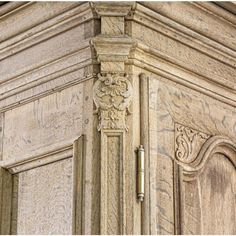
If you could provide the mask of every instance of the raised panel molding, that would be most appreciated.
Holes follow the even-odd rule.
[[[201,234],[205,232],[204,230],[210,230],[210,232],[216,232],[210,227],[214,227],[214,225],[207,227],[203,221],[206,215],[210,216],[203,207],[201,200],[206,194],[212,197],[219,193],[219,197],[225,194],[223,189],[217,192],[216,187],[221,184],[225,184],[226,174],[230,178],[230,170],[235,172],[236,164],[236,143],[227,137],[216,135],[213,136],[185,126],[175,123],[175,160],[174,171],[175,193],[175,229],[177,234]],[[208,192],[201,193],[206,187],[203,190],[204,183],[208,183],[209,187]],[[226,173],[218,173],[217,167],[218,169],[226,170]],[[224,229],[224,225],[223,223],[216,229],[219,230]],[[231,172],[231,178],[235,173]],[[206,200],[204,199],[205,203],[211,199]],[[217,158],[222,158],[220,162]],[[230,165],[234,166],[230,169],[229,169]],[[214,202],[218,198],[214,197]],[[216,210],[210,208],[209,211]],[[216,183],[217,179],[221,182]],[[207,175],[203,173],[208,173]],[[228,223],[230,225],[229,220]]]
[[[0,161],[0,230],[1,234],[10,234],[10,232],[16,234],[18,229],[17,224],[18,210],[19,204],[18,200],[19,194],[19,188],[15,185],[19,182],[17,176],[21,176],[22,182],[27,176],[28,171],[37,170],[32,172],[34,176],[38,170],[39,175],[41,173],[38,168],[46,168],[46,175],[49,170],[48,164],[53,164],[66,160],[70,160],[72,171],[72,182],[71,197],[72,201],[71,210],[71,222],[66,222],[72,224],[65,226],[71,230],[70,234],[84,234],[85,229],[84,208],[84,200],[85,202],[84,193],[85,189],[84,174],[85,169],[84,169],[86,141],[84,134],[77,139],[60,146],[56,145],[54,149],[50,149],[43,153],[36,155],[32,155],[20,161]],[[31,185],[28,179],[28,186],[24,186],[26,191]],[[25,206],[21,213],[28,214]],[[21,228],[23,231],[19,233],[24,233],[24,224],[22,221]],[[57,192],[58,196],[62,196],[63,195]],[[62,169],[64,168],[63,165],[59,164]],[[65,196],[70,193],[65,192]],[[22,201],[28,200],[22,198]],[[34,226],[31,230],[35,230]],[[65,174],[70,174],[70,170],[69,172]],[[55,185],[49,185],[53,187]],[[25,205],[25,202],[21,203]],[[58,230],[55,227],[54,230]]]
[[[205,133],[177,123],[175,123],[175,159],[178,164],[182,167],[183,181],[190,181],[197,177],[202,170],[205,166],[208,160],[212,155],[216,153],[223,154],[231,160],[234,165],[236,165],[236,160],[235,156],[236,150],[236,145],[233,141],[226,137],[218,135],[213,136]]]

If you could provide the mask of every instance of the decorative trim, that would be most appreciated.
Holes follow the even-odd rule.
[[[15,54],[18,52],[30,47],[31,46],[46,40],[47,39],[65,31],[92,19],[94,19],[94,17],[89,3],[84,3],[77,6],[74,4],[67,10],[63,13],[61,13],[57,16],[55,16],[48,20],[40,24],[21,33],[15,35],[15,36],[5,40],[4,42],[1,42],[0,49],[0,59],[3,59],[7,57]],[[33,4],[31,3],[23,5],[23,7]]]
[[[131,55],[127,64],[136,66],[147,72],[153,73],[180,85],[182,85],[186,87],[201,93],[231,106],[236,107],[236,97],[234,92],[229,90],[220,84],[214,83],[208,77],[199,75],[190,71],[184,70],[180,68],[173,64],[172,65],[165,62],[161,58],[160,54],[158,59],[158,54],[152,55],[142,50],[135,50],[135,55]],[[138,54],[139,55],[145,56],[145,61],[138,58]],[[169,73],[175,69],[175,74]],[[231,83],[231,89],[235,86]],[[227,84],[226,80],[223,81]]]
[[[236,168],[236,144],[228,138],[227,137],[219,136],[218,135],[210,138],[204,143],[197,157],[194,162],[188,165],[184,165],[182,170],[184,181],[191,181],[194,179],[202,172],[206,165],[210,157],[211,158],[215,153],[221,154],[227,157],[232,163],[235,168]]]
[[[215,55],[215,58],[219,60],[221,58],[221,62],[227,63],[233,66],[235,62],[235,55],[234,51],[230,48],[221,44],[198,32],[198,30],[194,29],[195,25],[192,25],[193,29],[187,27],[181,23],[175,21],[164,15],[149,8],[143,4],[137,3],[135,9],[129,17],[129,19],[135,21],[151,28],[156,31],[158,31],[173,38],[175,38],[185,44],[202,51],[204,53],[210,55]],[[222,23],[222,28],[223,25],[232,26],[232,23],[226,23],[224,19],[222,22],[223,17],[217,17]],[[196,6],[196,3],[188,3],[192,5],[199,8],[199,6]],[[205,12],[205,9],[199,9],[199,12]],[[210,5],[209,3],[205,5]]]
[[[110,2],[105,2],[99,1],[101,2],[94,2],[92,6],[93,6],[95,10],[100,17],[103,16],[112,16],[116,17],[121,16],[125,17],[131,9],[132,7],[135,3],[131,2],[117,2],[114,4],[113,4]]]
[[[125,166],[124,162],[125,156],[125,133],[122,129],[121,131],[115,130],[102,130],[101,133],[101,195],[100,202],[101,206],[100,211],[100,234],[104,235],[107,234],[113,234],[111,235],[120,234],[118,235],[126,234],[126,209],[125,180]]]
[[[41,153],[37,155],[33,155],[21,161],[9,162],[0,162],[0,233],[3,234],[10,234],[10,230],[11,214],[12,207],[11,202],[13,197],[12,192],[13,185],[12,176],[14,174],[44,165],[64,159],[69,158],[73,158],[73,196],[72,194],[73,202],[73,208],[72,229],[73,230],[72,234],[79,235],[85,234],[84,203],[85,184],[84,180],[85,170],[85,161],[86,139],[85,135],[82,135],[75,140],[70,140],[62,145],[56,145],[45,152]],[[1,206],[5,205],[4,209]]]
[[[92,39],[92,43],[94,46],[96,50],[97,54],[97,59],[99,62],[114,61],[123,62],[127,61],[129,53],[130,50],[133,43],[132,38],[126,35],[112,35],[114,36],[107,35],[109,36],[103,35],[98,35]]]
[[[215,153],[219,153],[224,155],[230,159],[234,166],[236,166],[236,161],[235,157],[236,149],[236,144],[228,138],[226,137],[215,135],[217,136],[212,136],[208,134],[190,128],[177,123],[175,123],[175,157],[177,164],[181,166],[181,170],[184,181],[191,181],[197,177],[201,173],[210,157]]]
[[[210,135],[204,133],[182,125],[177,123],[176,125],[175,123],[176,141],[175,139],[176,144],[176,148],[175,152],[176,158],[179,161],[183,163],[190,163],[192,162],[196,159],[200,149],[201,149],[202,145],[210,136]]]
[[[128,126],[126,124],[126,115],[130,113],[129,108],[131,103],[133,92],[133,88],[129,80],[127,75],[125,75],[108,73],[104,75],[98,74],[98,80],[94,84],[93,90],[94,98],[94,102],[96,106],[96,110],[95,113],[98,114],[99,119],[98,132],[102,129],[119,129],[124,130],[122,129],[128,130]]]

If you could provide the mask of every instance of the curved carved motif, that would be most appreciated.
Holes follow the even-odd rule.
[[[109,73],[104,75],[98,74],[98,80],[94,84],[93,90],[94,94],[94,102],[96,106],[96,112],[99,117],[99,121],[98,130],[105,129],[122,129],[129,130],[125,123],[126,115],[129,114],[129,107],[131,103],[133,90],[132,86],[129,80],[127,75],[113,74]]]
[[[199,151],[202,145],[210,136],[210,135],[204,133],[182,125],[177,123],[175,127],[176,131],[176,152],[175,150],[176,158],[177,160],[184,163],[190,163],[194,161],[197,157]]]
[[[195,161],[190,164],[186,165],[182,165],[183,169],[183,173],[185,181],[189,181],[195,178],[202,172],[208,161],[214,154],[221,154],[228,158],[236,169],[236,144],[226,137],[220,136],[214,136],[210,138],[203,144],[203,145]]]

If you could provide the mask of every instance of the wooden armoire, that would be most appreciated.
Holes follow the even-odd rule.
[[[65,2],[1,2],[0,7],[0,234],[236,234],[236,51],[236,3],[230,2]]]

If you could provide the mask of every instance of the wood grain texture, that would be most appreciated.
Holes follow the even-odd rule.
[[[160,98],[160,82],[149,78],[149,117],[150,161],[150,226],[151,234],[174,234],[174,220],[173,175],[173,163],[172,159],[174,155],[174,124],[171,115],[166,110],[166,106],[162,102]]]
[[[82,131],[82,123],[83,91],[83,84],[79,84],[69,88],[20,107],[5,113],[5,134],[3,142],[3,155],[5,160],[13,159],[18,160],[22,158],[30,152],[40,149],[43,151],[43,149],[50,145],[54,145],[58,142],[62,142],[64,140],[72,139],[78,137]]]
[[[6,234],[6,235],[10,234],[11,228],[11,211],[12,205],[11,207],[12,191],[12,175],[6,170],[2,168],[0,168],[0,234]]]
[[[3,160],[3,143],[4,129],[4,115],[5,115],[4,113],[0,113],[0,160]]]
[[[213,194],[214,190],[209,188],[210,174],[205,178],[208,182],[203,187],[197,180],[194,182],[188,182],[188,189],[182,185],[181,189],[176,189],[175,185],[183,182],[183,180],[177,166],[172,164],[175,156],[175,140],[178,136],[178,133],[175,134],[174,123],[179,122],[189,127],[197,130],[199,134],[207,138],[211,135],[218,134],[228,136],[231,140],[235,140],[235,110],[231,107],[220,102],[199,94],[191,90],[167,81],[162,78],[157,76],[158,79],[149,79],[149,104],[150,166],[150,228],[151,234],[162,233],[160,234],[179,232],[179,224],[183,224],[184,230],[181,232],[188,234],[206,232],[217,233],[213,230],[214,226],[203,227],[203,221],[207,222],[215,220],[211,214],[211,210],[208,203],[202,206],[204,199],[209,199],[207,193],[202,193],[202,188],[207,189]],[[232,232],[232,225],[235,226],[234,220],[228,218],[227,223],[223,223],[219,224],[218,232]],[[195,147],[198,147],[197,153],[205,141],[196,139]],[[223,198],[218,196],[219,205],[225,204]],[[234,217],[233,213],[221,213],[226,215],[221,217],[229,217]],[[222,166],[219,172],[223,172],[227,175],[228,171]],[[231,175],[235,175],[235,169],[231,164]],[[179,201],[186,204],[178,210]],[[231,209],[233,204],[231,199],[229,202]],[[227,181],[234,185],[233,179]],[[233,193],[227,197],[232,199]],[[188,131],[190,136],[195,133]],[[203,209],[206,209],[204,214],[202,214]],[[208,213],[203,220],[203,215]],[[225,151],[225,153],[233,153],[231,152]]]
[[[67,159],[27,171],[19,173],[18,209],[17,218],[17,234],[72,234],[72,203],[73,199],[72,186],[72,158]]]
[[[182,234],[235,234],[235,223],[236,219],[235,202],[235,198],[236,174],[235,167],[227,157],[221,154],[214,154],[206,165],[204,170],[198,178],[192,181],[183,183],[183,191],[184,198],[182,212],[183,216],[182,221]],[[234,153],[236,159],[236,152],[235,154]]]
[[[121,171],[120,166],[120,137],[109,137],[107,141],[108,152],[107,159],[108,160],[107,165],[107,184],[108,188],[107,197],[108,202],[107,205],[107,233],[110,234],[121,234],[120,227],[121,222],[120,217],[121,204],[120,199],[120,185],[121,187],[120,179],[120,175]]]
[[[175,40],[171,37],[162,34],[141,24],[134,22],[132,28],[132,37],[142,44],[154,51],[155,56],[160,56],[166,60],[166,62],[170,62],[181,67],[197,74],[205,77],[212,81],[216,81],[222,84],[223,81],[225,86],[230,87],[230,85],[235,87],[235,76],[234,78],[235,71],[235,67],[227,66],[222,62],[205,54],[199,52],[199,50],[192,48],[185,44],[180,41]],[[142,57],[146,57],[144,53],[143,55],[138,56],[138,58]],[[210,65],[206,66],[205,62],[206,62]],[[195,60],[191,60],[192,57]],[[223,79],[221,81],[221,76]]]
[[[236,206],[235,208],[236,200],[236,167],[232,165],[231,161],[227,157],[220,154],[214,154],[207,164],[206,168],[199,178],[199,182],[201,203],[202,221],[202,234],[229,234],[236,235],[236,229],[235,225],[236,219]],[[234,154],[236,159],[236,152],[235,154]]]
[[[85,160],[86,146],[85,142],[86,140],[84,135],[83,135],[78,138],[78,139],[74,141],[73,148],[73,181],[73,204],[72,209],[73,213],[72,224],[72,233],[76,235],[81,234],[79,235],[84,234],[85,230],[85,223],[84,225],[85,219]]]
[[[11,222],[11,233],[12,235],[16,235],[17,233],[17,221],[18,205],[18,193],[19,181],[19,177],[17,174],[12,176],[13,180],[12,197],[12,205]]]
[[[123,234],[126,229],[125,214],[124,183],[123,163],[124,151],[123,147],[124,140],[124,136],[123,132],[106,131],[102,131],[102,135],[101,162],[101,211],[100,209],[101,219],[100,224],[101,230],[101,234]]]
[[[235,33],[235,27],[229,22],[225,22],[224,19],[208,11],[203,10],[198,8],[198,6],[189,2],[179,2],[155,4],[155,3],[148,2],[143,4],[153,9],[157,12],[171,19],[180,23],[180,24],[192,29],[197,32],[207,37],[207,38],[214,39],[220,43],[230,48],[234,49],[236,48],[235,39]],[[209,3],[205,3],[206,7],[209,4]],[[210,27],[214,24],[215,28]],[[172,14],[174,10],[175,14]],[[222,29],[222,24],[224,26]]]

